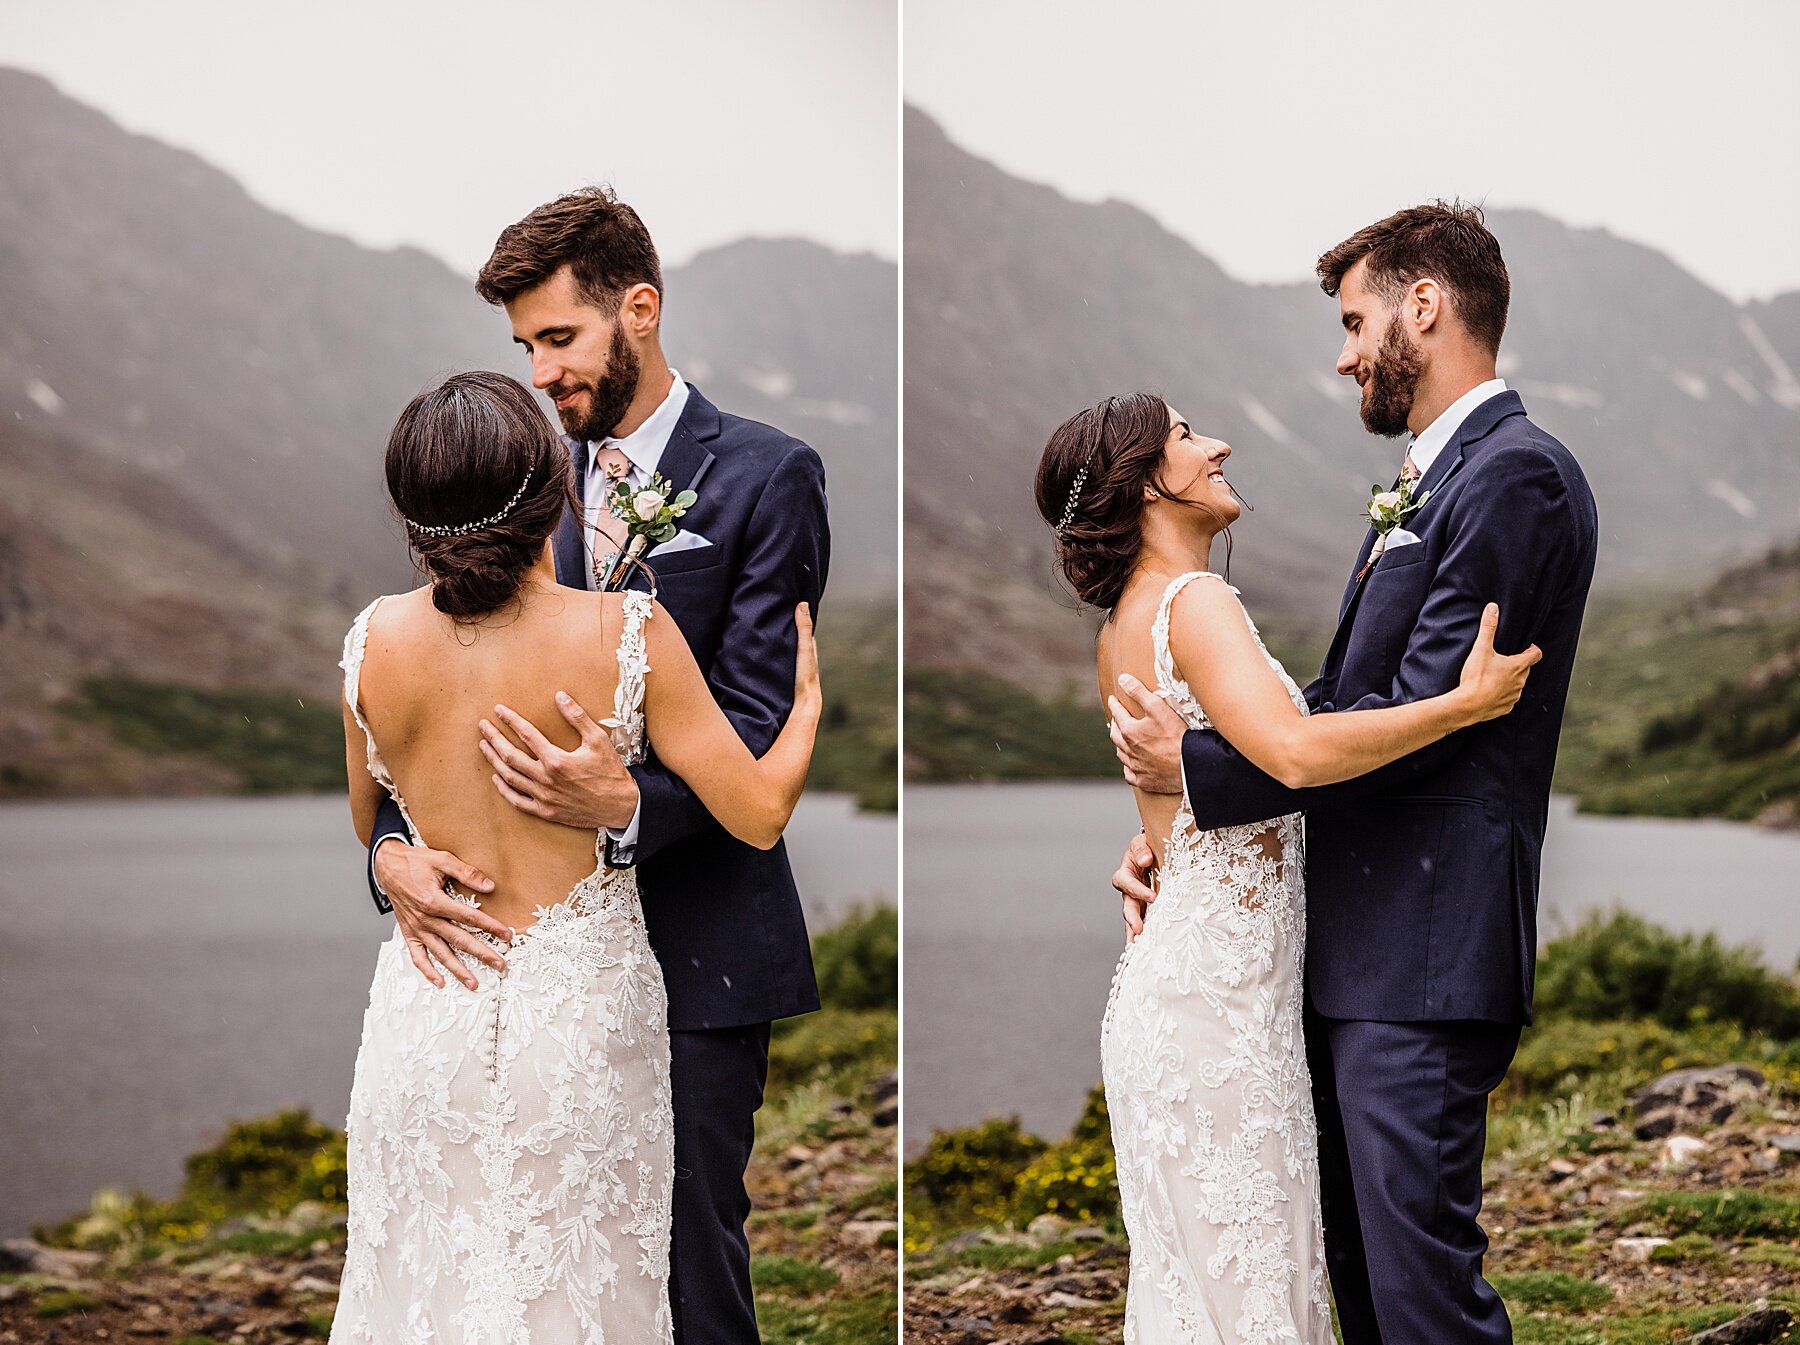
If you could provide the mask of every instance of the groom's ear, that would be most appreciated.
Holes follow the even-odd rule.
[[[1402,310],[1417,332],[1423,333],[1441,325],[1445,312],[1445,292],[1436,280],[1424,278],[1413,283],[1406,294]]]
[[[655,287],[647,283],[640,283],[630,287],[621,300],[617,318],[629,335],[643,339],[658,329],[660,322],[660,294]]]

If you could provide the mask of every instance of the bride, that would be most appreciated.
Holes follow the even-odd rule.
[[[1153,1345],[1332,1341],[1318,1195],[1317,1136],[1302,1034],[1303,829],[1300,815],[1200,833],[1183,797],[1137,793],[1138,810],[1157,863],[1160,894],[1120,959],[1102,1026],[1102,1067],[1130,1254],[1125,1340]],[[1111,397],[1060,425],[1045,447],[1034,486],[1039,513],[1056,531],[1059,567],[1081,600],[1108,613],[1098,638],[1098,681],[1103,701],[1120,673],[1135,675],[1195,727],[1214,727],[1249,760],[1290,787],[1331,783],[1366,773],[1465,726],[1507,714],[1519,697],[1537,648],[1506,658],[1493,651],[1498,610],[1490,603],[1456,691],[1408,705],[1310,718],[1299,690],[1262,643],[1234,588],[1207,569],[1214,541],[1241,513],[1222,468],[1232,449],[1202,436],[1155,395]]]
[[[776,844],[802,790],[821,704],[808,610],[799,606],[794,711],[766,756],[754,760],[713,699],[680,632],[647,593],[586,593],[557,585],[548,539],[572,496],[567,451],[520,383],[495,373],[466,373],[416,398],[400,417],[386,449],[387,486],[430,585],[373,602],[356,620],[344,643],[344,712],[353,823],[366,846],[384,789],[399,803],[415,838],[463,856],[494,881],[486,896],[458,895],[503,970],[447,948],[406,947],[399,931],[380,949],[358,1056],[348,1121],[349,1245],[332,1341],[391,1344],[550,1345],[670,1341],[668,1278],[673,1142],[664,982],[647,940],[633,870],[606,868],[600,837],[514,810],[492,786],[477,726],[504,704],[539,724],[563,724],[552,698],[614,707],[603,727],[623,761],[640,760],[649,744],[734,836],[763,848]],[[477,979],[473,992],[437,973],[426,955],[459,957]]]

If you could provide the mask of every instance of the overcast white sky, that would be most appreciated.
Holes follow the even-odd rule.
[[[841,250],[898,255],[898,0],[636,0],[539,0],[532,4],[455,0],[109,0],[0,0],[0,64],[32,69],[127,126],[196,152],[232,174],[263,204],[374,246],[413,242],[469,274],[485,259],[499,230],[541,202],[582,183],[609,181],[642,213],[668,262],[746,235],[806,237]]]
[[[1091,201],[1113,196],[1140,205],[1243,280],[1303,279],[1317,254],[1361,226],[1409,203],[1457,194],[1499,206],[1531,206],[1575,225],[1600,225],[1665,252],[1712,286],[1740,300],[1800,288],[1800,2],[1780,0],[1511,0],[1506,5],[1420,0],[1201,3],[1197,0],[905,0],[905,92],[961,145],[1016,174]]]

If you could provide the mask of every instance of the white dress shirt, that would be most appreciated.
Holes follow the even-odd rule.
[[[626,436],[589,443],[589,469],[583,485],[583,500],[587,526],[583,529],[587,587],[594,588],[594,523],[608,506],[614,484],[592,466],[599,449],[609,446],[619,449],[633,463],[628,479],[635,488],[649,485],[688,400],[688,387],[677,371],[671,370],[672,384],[666,396],[639,427]],[[624,829],[606,828],[607,835],[615,844],[616,856],[626,862],[637,841],[641,820],[641,798],[630,822]],[[400,832],[390,832],[375,841],[376,849],[389,838],[410,844],[410,838]]]
[[[1421,477],[1425,474],[1445,446],[1456,434],[1469,415],[1487,400],[1508,390],[1503,379],[1496,378],[1484,382],[1466,392],[1441,413],[1427,428],[1410,443],[1408,452]]]

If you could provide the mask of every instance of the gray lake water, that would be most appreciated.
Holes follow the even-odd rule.
[[[225,1122],[302,1104],[333,1126],[343,1123],[376,950],[393,928],[369,901],[346,803],[336,796],[19,804],[0,809],[0,1238],[76,1211],[103,1185],[174,1194],[185,1155],[218,1140]],[[896,900],[898,830],[894,816],[857,813],[849,796],[808,795],[787,830],[789,848],[812,929],[827,928],[854,904]]]
[[[1106,781],[980,786],[908,786],[905,793],[906,857],[904,908],[904,1119],[906,1143],[913,1151],[936,1129],[1017,1113],[1027,1129],[1049,1137],[1062,1137],[1076,1120],[1088,1088],[1099,1080],[1099,1025],[1124,935],[1111,876],[1138,821],[1129,790]],[[1732,823],[1579,816],[1568,799],[1554,799],[1545,850],[1539,929],[1544,939],[1575,924],[1586,911],[1618,904],[1674,930],[1717,933],[1728,942],[1760,944],[1770,965],[1786,970],[1800,954],[1800,836]]]

